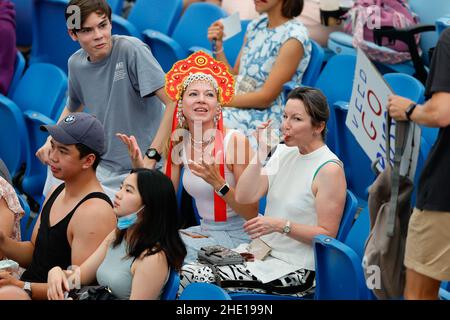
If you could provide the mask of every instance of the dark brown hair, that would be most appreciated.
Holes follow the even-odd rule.
[[[325,142],[326,133],[327,131],[326,124],[329,118],[329,109],[326,97],[323,94],[320,90],[314,88],[308,87],[297,87],[290,92],[287,99],[297,99],[302,101],[304,105],[306,112],[311,118],[311,122],[313,126],[318,127],[323,121],[325,124],[325,126],[321,133],[323,139]]]
[[[302,0],[283,0],[282,11],[282,15],[287,18],[291,19],[300,15],[303,9],[304,5],[304,1]]]
[[[109,21],[112,22],[112,13],[111,9],[106,0],[71,0],[68,4],[65,11],[65,15],[66,23],[70,19],[73,13],[69,10],[66,10],[71,6],[75,6],[79,7],[81,16],[80,21],[80,27],[82,27],[84,23],[91,13],[95,12],[100,15],[106,15]],[[72,31],[76,33],[80,29],[73,28]]]

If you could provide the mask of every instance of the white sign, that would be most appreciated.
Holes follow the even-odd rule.
[[[383,171],[385,167],[386,149],[386,139],[385,134],[388,99],[389,95],[394,94],[389,86],[381,75],[361,49],[358,49],[356,66],[351,99],[346,120],[346,125],[352,133],[359,144],[372,162],[380,158],[378,169]],[[411,126],[409,137],[402,161],[403,174],[407,172],[404,159],[408,158],[408,163],[407,167],[413,178],[415,172],[420,144],[420,126]],[[395,121],[390,131],[390,157],[393,161],[395,145]],[[414,150],[411,150],[411,140],[413,136],[413,131],[415,139]],[[412,161],[410,162],[411,152],[412,154]]]
[[[224,33],[223,40],[224,41],[232,37],[241,32],[241,24],[240,19],[239,12],[235,12],[235,13],[225,18],[221,19],[224,28],[223,33]]]

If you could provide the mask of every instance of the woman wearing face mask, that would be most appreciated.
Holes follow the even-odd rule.
[[[159,299],[169,276],[171,268],[179,270],[186,254],[186,249],[179,235],[177,228],[177,212],[175,191],[171,182],[166,176],[157,170],[141,169],[134,169],[131,173],[123,182],[120,189],[116,194],[114,204],[114,211],[118,218],[117,229],[108,235],[99,247],[80,267],[79,272],[81,285],[88,285],[97,282],[101,285],[109,287],[114,296],[120,299],[140,300],[149,299]],[[51,301],[64,299],[64,292],[69,290],[69,271],[63,271],[59,266],[49,270],[48,279],[48,297]]]

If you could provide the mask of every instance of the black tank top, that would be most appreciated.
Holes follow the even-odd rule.
[[[70,221],[74,213],[81,204],[91,198],[99,198],[104,200],[112,206],[112,202],[107,195],[101,192],[93,192],[84,197],[63,219],[53,226],[50,226],[49,217],[50,211],[57,196],[61,193],[65,186],[64,182],[55,189],[42,210],[40,225],[36,239],[32,262],[25,272],[21,275],[21,280],[25,281],[41,283],[47,282],[47,276],[50,269],[56,266],[60,267],[64,270],[68,268],[71,264],[71,249],[67,237],[67,229]]]

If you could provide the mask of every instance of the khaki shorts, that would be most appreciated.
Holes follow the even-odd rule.
[[[424,275],[440,281],[450,280],[450,212],[446,212],[421,210],[415,208],[409,222],[408,233],[406,245],[405,259],[404,263],[406,267]]]

